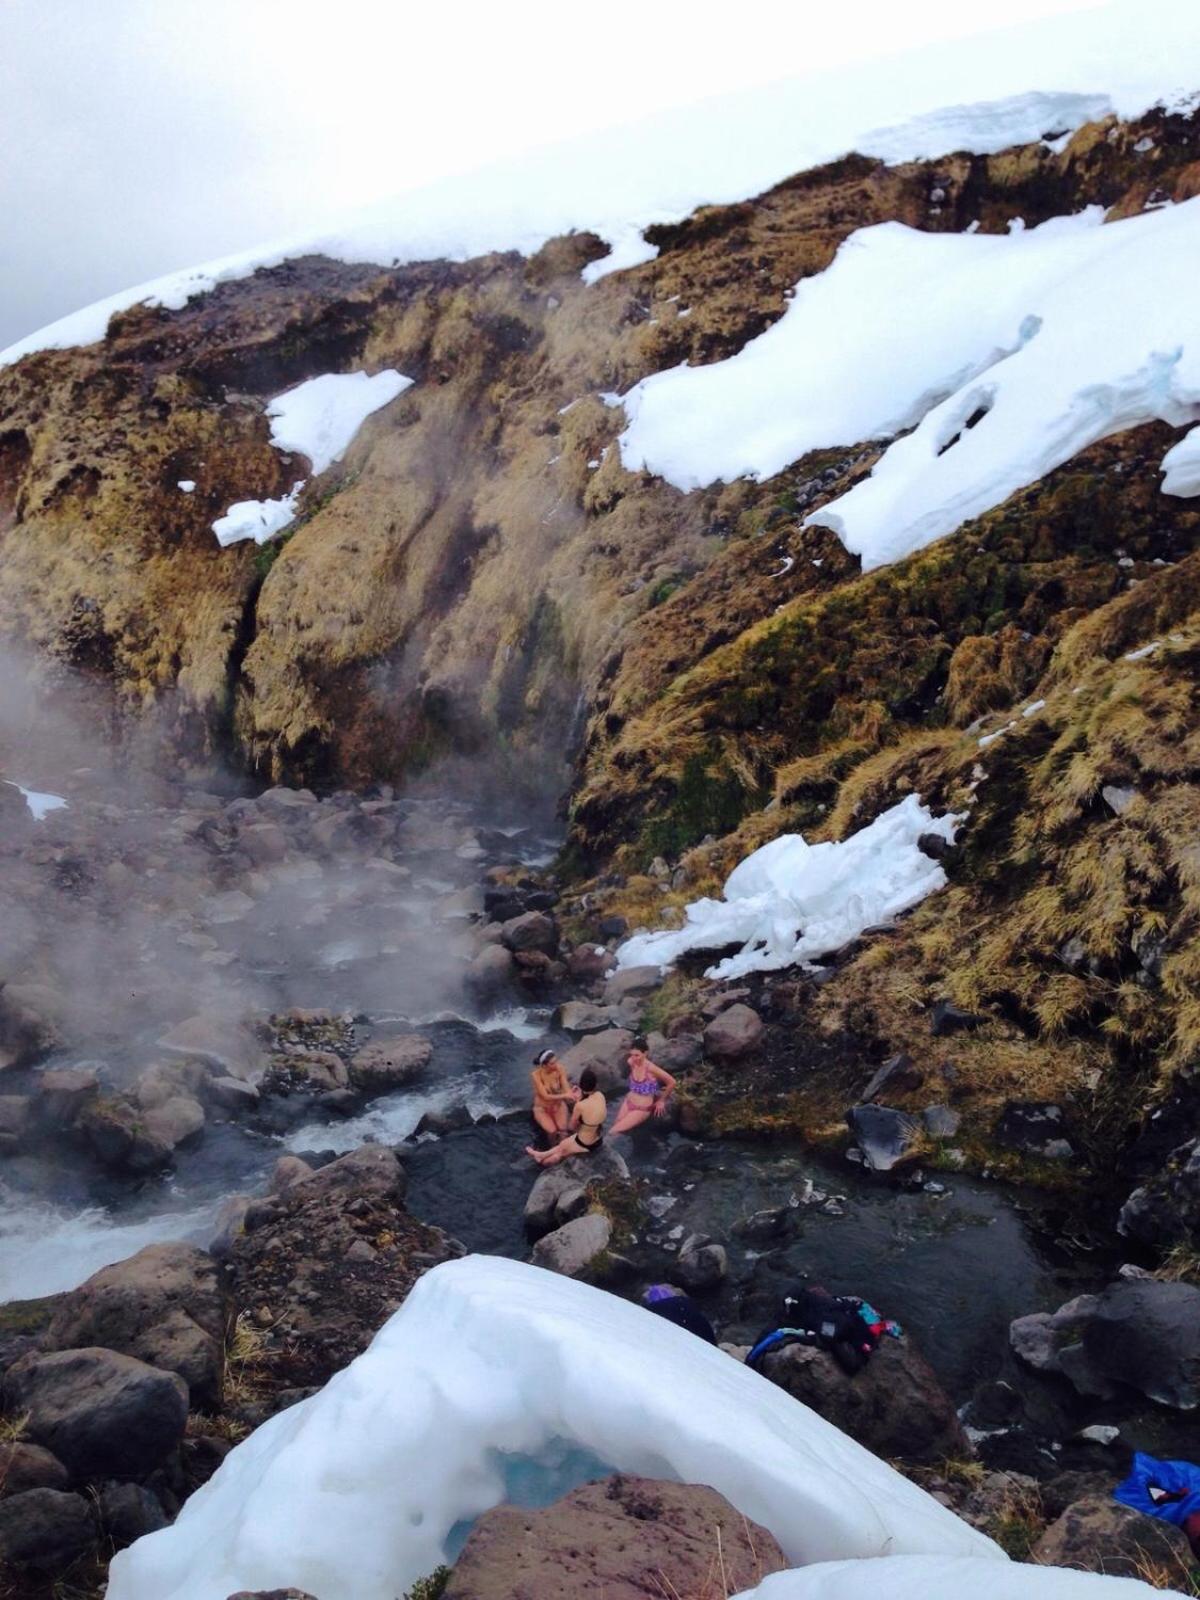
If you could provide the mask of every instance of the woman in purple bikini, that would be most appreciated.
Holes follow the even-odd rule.
[[[610,1137],[630,1130],[644,1123],[651,1117],[665,1114],[669,1097],[676,1087],[676,1081],[673,1076],[650,1060],[646,1053],[646,1039],[634,1039],[628,1058],[630,1072],[628,1090],[610,1132]]]

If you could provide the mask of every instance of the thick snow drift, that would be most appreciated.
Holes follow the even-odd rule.
[[[572,1441],[619,1470],[712,1485],[748,1516],[766,1525],[795,1562],[913,1553],[971,1557],[983,1584],[1006,1570],[1000,1549],[810,1410],[715,1348],[634,1306],[586,1285],[504,1259],[473,1256],[429,1271],[365,1353],[314,1397],[274,1417],[229,1454],[215,1477],[188,1501],[174,1526],[139,1541],[113,1561],[107,1600],[223,1600],[236,1590],[294,1585],[323,1596],[391,1600],[440,1563],[449,1529],[501,1501],[504,1457],[536,1457],[555,1442]],[[958,1600],[962,1591],[929,1591],[929,1600]]]
[[[1163,492],[1182,497],[1200,496],[1200,428],[1195,428],[1164,456],[1162,464],[1165,473],[1162,485]]]
[[[871,476],[807,520],[833,528],[868,569],[900,558],[991,508],[1100,438],[1154,418],[1178,425],[1200,418],[1200,301],[1195,292],[1195,263],[1200,257],[1200,199],[1105,226],[1099,209],[1005,236],[928,234],[892,222],[863,230],[846,241],[829,270],[800,284],[785,318],[732,358],[705,368],[682,367],[647,378],[625,398],[630,425],[620,441],[625,466],[650,469],[684,490],[746,474],[769,477],[809,450],[915,430],[889,447]],[[1192,479],[1182,445],[1164,487],[1179,494]]]
[[[272,419],[271,440],[279,450],[298,452],[308,457],[315,477],[343,456],[365,419],[413,384],[413,380],[390,368],[371,376],[364,372],[322,375],[306,381],[271,400],[266,413]]]
[[[1149,1600],[1157,1591],[1143,1582],[1055,1568],[1013,1563],[1005,1568],[988,1567],[985,1572],[972,1558],[940,1556],[894,1556],[868,1565],[857,1561],[832,1563],[771,1575],[752,1590],[742,1592],[732,1600],[877,1600],[884,1594],[891,1600],[967,1600],[983,1591],[989,1600],[1139,1600]]]
[[[1109,112],[1135,117],[1161,97],[1174,98],[1200,84],[1200,32],[1194,24],[1194,0],[1113,0],[1093,11],[1061,16],[751,90],[665,113],[391,198],[334,225],[140,284],[61,320],[0,352],[0,366],[36,350],[90,343],[103,337],[111,315],[144,301],[177,309],[195,295],[293,257],[316,252],[344,261],[385,264],[441,258],[462,260],[494,250],[536,251],[548,238],[574,230],[592,230],[615,245],[613,256],[587,270],[590,279],[653,254],[640,235],[647,224],[681,219],[699,204],[741,201],[794,173],[857,150],[889,162],[931,158],[959,149],[985,153],[1069,130]]]
[[[271,420],[271,442],[282,451],[297,452],[309,457],[314,477],[342,458],[365,419],[412,385],[413,380],[390,368],[372,376],[362,372],[323,375],[307,380],[269,401],[266,414]],[[305,480],[299,481],[282,499],[238,502],[211,525],[222,548],[250,538],[260,545],[286,531],[296,515],[297,501]]]
[[[951,814],[935,820],[914,793],[846,840],[808,845],[800,834],[783,835],[752,853],[734,869],[725,883],[723,900],[703,899],[688,905],[683,929],[634,935],[617,952],[620,967],[654,964],[668,966],[690,950],[715,950],[734,943],[744,944],[742,951],[709,969],[709,976],[732,979],[753,971],[774,971],[841,948],[864,930],[911,908],[947,882],[942,868],[916,847],[919,836],[932,832],[952,842],[960,817]]]

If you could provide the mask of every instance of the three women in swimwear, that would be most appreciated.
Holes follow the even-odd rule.
[[[580,1075],[578,1088],[573,1088],[552,1051],[544,1051],[535,1059],[532,1077],[534,1093],[533,1116],[539,1127],[559,1142],[546,1152],[527,1147],[526,1153],[541,1166],[553,1165],[571,1156],[592,1154],[602,1143],[608,1103],[598,1089],[595,1072],[588,1067]],[[654,1116],[662,1116],[676,1084],[674,1077],[651,1061],[645,1050],[645,1039],[636,1039],[628,1055],[629,1084],[611,1131],[612,1136],[632,1130]]]

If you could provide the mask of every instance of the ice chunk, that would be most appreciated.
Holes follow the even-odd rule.
[[[723,1352],[633,1305],[578,1282],[508,1260],[476,1256],[441,1265],[425,1275],[366,1352],[315,1396],[273,1417],[228,1455],[214,1478],[188,1501],[174,1526],[140,1540],[113,1560],[107,1600],[223,1600],[234,1591],[295,1585],[319,1595],[392,1600],[442,1562],[449,1531],[503,1499],[504,1461],[574,1445],[622,1471],[709,1484],[774,1534],[792,1561],[811,1562],[898,1552],[974,1556],[980,1574],[1006,1570],[999,1548],[810,1410]]]
[[[194,493],[197,483],[193,480],[186,479],[178,481],[177,486],[182,493],[189,494]]]
[[[230,507],[226,514],[211,525],[221,547],[226,547],[240,541],[251,539],[261,545],[285,531],[295,517],[298,497],[305,484],[301,481],[295,484],[289,495],[276,500],[240,502]]]
[[[298,452],[310,458],[314,477],[342,458],[366,418],[411,386],[414,380],[388,368],[372,376],[360,371],[347,374],[326,374],[306,381],[273,399],[267,407],[273,445],[281,450]]]
[[[947,882],[942,868],[917,847],[920,835],[934,832],[952,842],[960,816],[947,815],[935,820],[914,793],[845,841],[808,845],[800,834],[783,835],[752,853],[734,869],[725,883],[723,900],[704,899],[687,905],[683,928],[636,935],[618,949],[620,968],[656,963],[668,967],[686,952],[742,944],[742,951],[711,968],[708,975],[731,979],[756,970],[771,971],[806,961],[844,946],[868,927],[884,922],[913,906]]]
[[[1200,427],[1193,429],[1163,457],[1162,468],[1165,474],[1162,486],[1162,492],[1181,497],[1192,497],[1200,495]]]
[[[67,807],[67,800],[56,795],[34,791],[14,782],[11,786],[15,787],[22,795],[35,821],[42,821],[47,814]]]

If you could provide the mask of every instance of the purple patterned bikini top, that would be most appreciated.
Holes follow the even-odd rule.
[[[631,1075],[629,1081],[629,1089],[631,1093],[641,1095],[653,1095],[657,1092],[658,1086],[657,1082],[654,1078],[640,1079],[636,1078]]]

